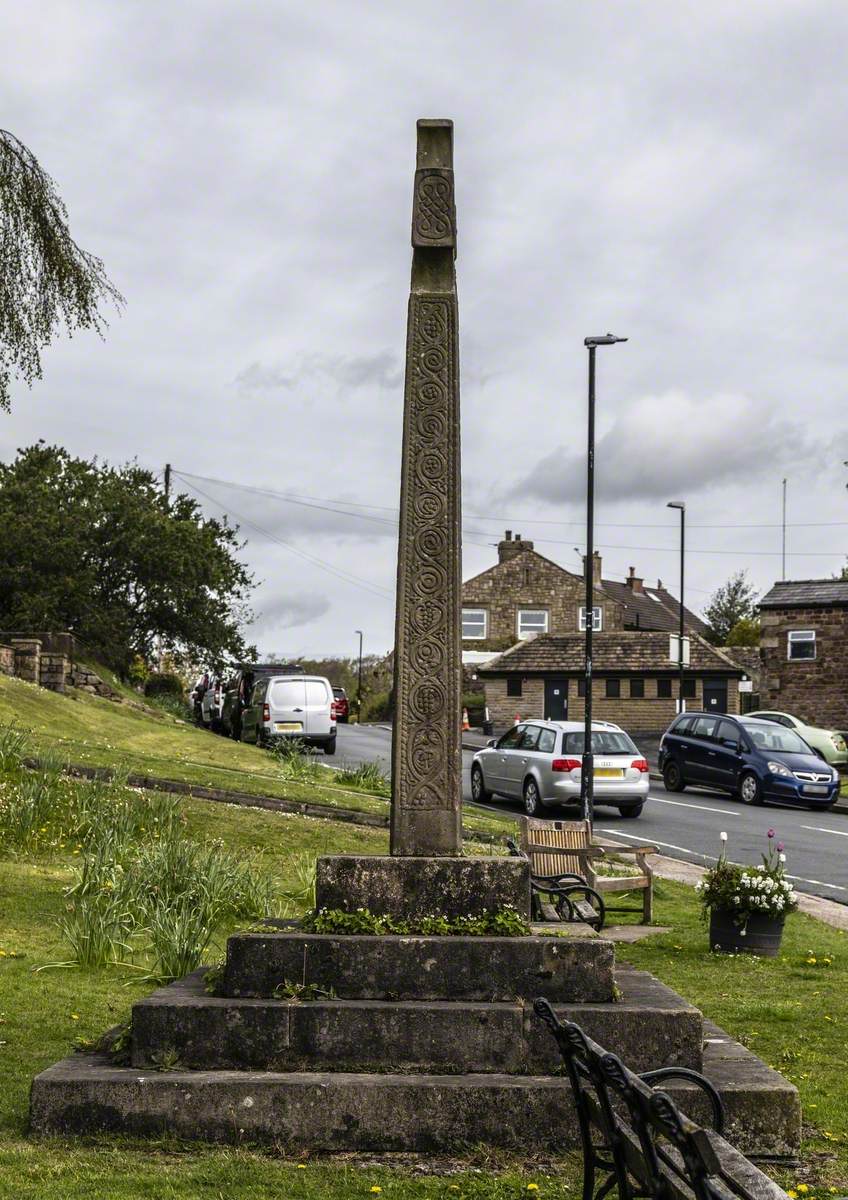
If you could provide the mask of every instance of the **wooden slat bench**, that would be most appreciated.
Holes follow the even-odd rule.
[[[602,895],[641,892],[642,923],[649,924],[653,918],[652,900],[653,873],[647,861],[647,856],[658,852],[658,848],[651,845],[616,847],[613,853],[617,856],[633,856],[640,873],[636,876],[611,876],[599,873],[592,864],[606,857],[606,851],[592,842],[591,824],[587,821],[546,820],[524,817],[521,821],[520,847],[530,860],[532,875],[546,876],[572,874],[583,877],[589,886]],[[606,904],[607,911],[639,911],[631,906],[619,906],[615,908]]]
[[[618,1057],[591,1040],[574,1022],[560,1022],[546,998],[538,998],[533,1009],[553,1033],[566,1066],[577,1114],[584,1161],[583,1200],[599,1200],[617,1187],[619,1200],[647,1197],[666,1200],[787,1200],[787,1194],[721,1136],[725,1121],[722,1100],[710,1081],[696,1071],[672,1066],[636,1076]],[[714,1130],[705,1130],[681,1112],[669,1095],[654,1085],[681,1077],[703,1089],[712,1107]]]

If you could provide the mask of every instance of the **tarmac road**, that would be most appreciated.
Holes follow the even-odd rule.
[[[817,812],[773,805],[753,809],[719,793],[689,788],[683,793],[668,794],[660,781],[652,781],[649,798],[639,819],[622,819],[615,809],[598,808],[594,824],[599,835],[613,836],[626,842],[654,844],[671,857],[702,864],[714,861],[720,849],[719,832],[728,832],[728,857],[742,863],[756,863],[767,846],[766,830],[773,827],[788,856],[787,871],[798,889],[848,905],[848,811]],[[390,768],[392,730],[387,726],[339,726],[337,756],[333,765],[376,761],[387,774]],[[463,750],[463,799],[470,804],[470,767],[474,752]],[[518,817],[522,811],[519,803],[495,800],[489,807]]]

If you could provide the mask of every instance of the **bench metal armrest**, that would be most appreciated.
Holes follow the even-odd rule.
[[[639,1078],[651,1086],[670,1079],[681,1079],[689,1081],[702,1089],[710,1102],[713,1118],[713,1130],[721,1135],[724,1130],[726,1117],[724,1105],[720,1095],[709,1079],[699,1072],[689,1068],[679,1067],[665,1067],[646,1072],[640,1074]]]

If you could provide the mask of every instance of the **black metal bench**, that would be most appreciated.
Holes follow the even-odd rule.
[[[784,1200],[787,1194],[721,1137],[726,1120],[719,1092],[702,1074],[687,1068],[669,1067],[636,1075],[616,1056],[594,1042],[574,1022],[560,1022],[546,998],[538,998],[533,1009],[553,1033],[566,1066],[576,1108],[584,1163],[583,1200],[599,1200],[617,1187],[619,1200],[651,1197],[660,1200],[723,1200]],[[680,1078],[698,1086],[705,1094],[712,1110],[713,1130],[707,1130],[683,1114],[668,1094],[656,1088],[657,1083]]]
[[[576,873],[565,873],[550,875],[539,875],[531,872],[531,904],[533,916],[539,920],[557,920],[569,922],[582,922],[593,926],[598,933],[603,928],[606,916],[606,905],[600,893],[590,886],[584,877]],[[507,839],[506,843],[511,855],[524,858],[528,857],[513,839]]]

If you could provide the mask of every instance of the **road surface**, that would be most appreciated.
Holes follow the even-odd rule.
[[[702,864],[714,861],[720,849],[719,832],[728,832],[728,858],[752,865],[766,849],[766,831],[772,827],[785,846],[788,858],[787,871],[798,889],[848,905],[848,814],[841,812],[816,812],[772,805],[752,809],[719,793],[689,788],[683,793],[668,794],[660,781],[652,781],[649,798],[639,820],[622,819],[615,809],[598,808],[594,825],[599,835],[615,836],[625,842],[650,842],[670,856]],[[388,727],[343,725],[339,727],[336,765],[376,761],[387,774],[390,770],[391,731]],[[470,768],[473,752],[463,751],[463,799],[470,804]],[[519,803],[495,801],[488,807],[518,817],[522,811]]]

